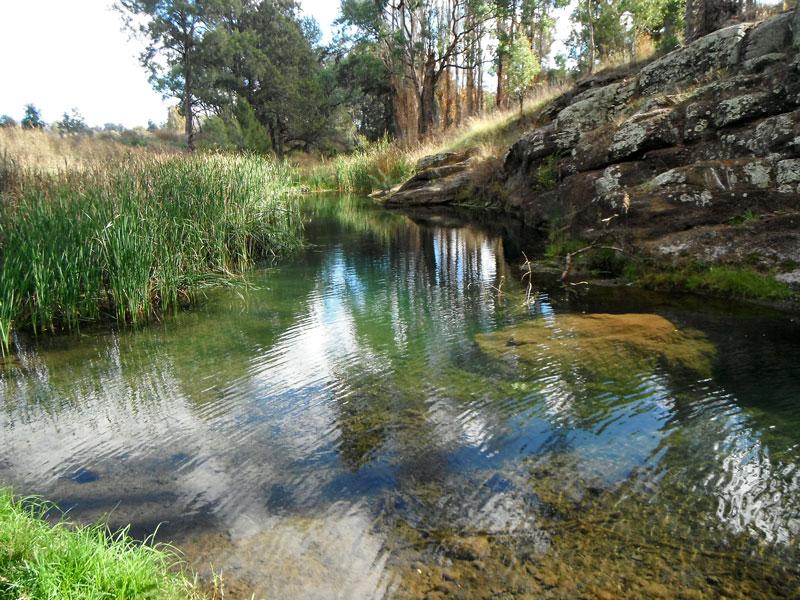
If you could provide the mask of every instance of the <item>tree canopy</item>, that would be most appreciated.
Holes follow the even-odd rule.
[[[739,11],[748,4],[726,0],[579,0],[573,4],[565,0],[341,0],[335,40],[324,47],[318,23],[302,15],[295,0],[117,0],[129,28],[148,43],[140,58],[156,90],[179,101],[182,124],[190,151],[198,135],[202,146],[276,153],[280,157],[293,150],[331,152],[388,135],[411,143],[492,108],[508,108],[512,100],[520,105],[535,82],[592,72],[598,64],[637,60],[652,48],[662,52],[724,23],[736,3]],[[556,16],[572,5],[573,32],[568,42],[569,56],[552,56]],[[489,90],[489,76],[497,83]]]

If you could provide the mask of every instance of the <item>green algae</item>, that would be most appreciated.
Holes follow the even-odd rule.
[[[666,318],[653,314],[564,314],[549,320],[541,319],[533,320],[492,333],[477,335],[476,340],[483,351],[496,358],[513,359],[534,365],[545,360],[565,366],[577,365],[598,377],[610,378],[652,370],[660,359],[673,366],[688,368],[703,374],[710,374],[715,347],[698,332],[678,329]]]

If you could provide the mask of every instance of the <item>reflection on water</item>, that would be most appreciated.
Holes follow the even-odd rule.
[[[357,199],[307,200],[309,247],[300,256],[253,275],[256,290],[214,292],[204,306],[144,330],[20,342],[21,350],[0,374],[2,450],[0,479],[22,493],[44,494],[86,521],[108,515],[112,524],[132,523],[138,536],[159,528],[160,538],[177,541],[197,570],[221,570],[232,594],[263,597],[604,597],[709,596],[770,597],[798,595],[800,508],[800,326],[783,316],[743,310],[734,315],[711,306],[597,288],[579,297],[544,286],[534,306],[523,306],[516,252],[524,241],[456,222],[458,215],[418,214],[409,217],[376,209]]]

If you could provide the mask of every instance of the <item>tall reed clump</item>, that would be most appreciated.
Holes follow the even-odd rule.
[[[349,193],[359,192],[367,193],[377,189],[388,189],[413,175],[415,162],[414,151],[402,147],[386,139],[355,151],[351,154],[338,156],[330,162],[324,162],[307,173],[304,179],[306,184],[316,189],[334,190]]]
[[[197,291],[209,284],[225,282],[261,257],[293,249],[300,244],[302,226],[296,205],[287,198],[297,179],[291,167],[255,157],[211,156],[191,157],[141,157],[117,169],[106,167],[48,174],[29,171],[14,179],[17,185],[3,193],[0,220],[0,350],[9,352],[11,327],[39,332],[77,329],[81,323],[109,318],[128,323],[140,322],[189,302]]]
[[[159,600],[190,600],[203,598],[197,586],[180,568],[179,560],[171,548],[148,543],[136,544],[125,531],[111,533],[106,526],[76,527],[62,520],[52,526],[45,518],[53,511],[53,506],[35,499],[16,500],[8,490],[0,490],[0,598],[67,598],[75,600],[90,600],[110,598],[135,598]]]

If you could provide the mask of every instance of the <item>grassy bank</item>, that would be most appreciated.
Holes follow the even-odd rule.
[[[72,330],[87,322],[109,319],[135,324],[191,301],[204,286],[226,282],[260,257],[292,249],[301,243],[301,222],[286,194],[298,184],[296,174],[289,166],[255,157],[141,155],[119,164],[100,162],[84,169],[53,172],[23,167],[6,159],[0,167],[2,202],[0,220],[0,350],[9,352],[11,329],[29,329],[35,332]]]
[[[748,267],[730,266],[687,265],[679,267],[656,267],[628,266],[624,271],[626,278],[645,288],[661,291],[685,291],[709,294],[720,297],[754,300],[788,300],[794,296],[792,290],[785,284],[778,281],[769,273],[760,272]]]
[[[472,148],[480,148],[480,154],[486,158],[501,158],[511,145],[528,129],[533,125],[540,110],[557,96],[566,90],[566,86],[543,86],[527,100],[521,112],[517,109],[498,111],[469,119],[463,125],[441,133],[430,139],[416,144],[382,141],[347,155],[342,155],[330,160],[324,160],[305,169],[304,184],[312,190],[333,190],[350,193],[367,193],[377,190],[386,190],[404,181],[414,174],[416,162],[423,156]]]
[[[77,527],[62,519],[52,526],[44,517],[53,511],[53,506],[38,500],[16,500],[9,490],[0,490],[0,599],[62,599],[80,600],[137,598],[159,600],[198,599],[202,597],[197,587],[181,569],[179,559],[169,547],[136,543],[124,531],[112,533],[104,525]]]

